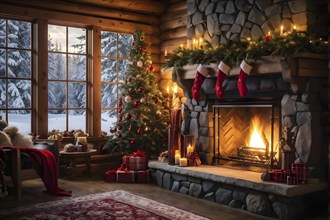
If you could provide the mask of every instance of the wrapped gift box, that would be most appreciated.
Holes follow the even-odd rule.
[[[123,162],[128,169],[133,171],[146,170],[147,170],[147,161],[146,157],[132,156],[124,156],[123,158]]]
[[[141,183],[149,183],[150,181],[150,170],[140,170],[142,171],[137,171],[135,172],[136,176],[136,182]]]
[[[110,182],[115,182],[117,181],[117,177],[116,170],[109,170],[105,172],[105,181]]]
[[[134,171],[124,170],[119,170],[116,172],[117,176],[117,182],[126,183],[130,183],[135,182],[135,173]]]
[[[297,179],[295,174],[291,173],[292,174],[287,175],[287,184],[290,185],[296,185],[297,183]]]
[[[308,175],[308,169],[305,163],[292,163],[292,168],[291,166],[292,170],[291,168],[292,173],[296,175],[297,181],[300,183],[307,183]]]
[[[198,158],[194,159],[188,159],[188,166],[200,166],[201,164],[201,160]]]

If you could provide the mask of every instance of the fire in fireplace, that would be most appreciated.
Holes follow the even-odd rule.
[[[234,161],[241,165],[246,164],[261,166],[268,166],[273,168],[278,166],[280,158],[279,148],[280,126],[280,109],[274,104],[261,104],[227,105],[225,104],[213,106],[214,130],[214,162],[220,162],[220,160],[229,161]]]

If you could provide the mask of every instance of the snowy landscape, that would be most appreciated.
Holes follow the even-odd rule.
[[[86,29],[54,25],[49,25],[48,58],[48,104],[49,108],[48,121],[48,130],[57,129],[61,131],[76,129],[86,130],[86,86],[87,82],[86,65],[86,38],[87,34]],[[0,19],[0,115],[11,125],[17,126],[21,132],[27,133],[31,133],[31,112],[32,106],[31,87],[32,77],[31,40],[32,26],[30,22],[2,19]],[[123,82],[129,61],[127,60],[132,42],[132,36],[127,34],[121,34],[110,32],[102,31],[101,47],[102,57],[102,71],[101,75],[102,89],[102,101],[101,130],[108,132],[112,125],[116,120],[116,111],[118,95],[118,83]]]

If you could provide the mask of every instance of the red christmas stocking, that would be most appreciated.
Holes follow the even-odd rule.
[[[200,96],[200,92],[201,86],[208,74],[207,68],[200,64],[197,69],[196,76],[194,82],[194,83],[191,90],[193,98],[197,101],[198,101]]]
[[[216,83],[215,89],[217,97],[220,98],[222,98],[224,95],[224,93],[222,85],[226,77],[229,73],[230,69],[230,67],[223,62],[221,61],[219,65],[218,66],[218,73]]]
[[[248,91],[247,87],[246,86],[246,79],[247,75],[249,75],[251,71],[252,67],[243,60],[240,65],[240,71],[237,86],[238,89],[241,97],[245,97],[247,95]]]

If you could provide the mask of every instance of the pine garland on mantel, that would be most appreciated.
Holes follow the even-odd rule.
[[[189,49],[181,47],[175,49],[173,54],[169,56],[169,58],[163,65],[163,70],[171,67],[180,68],[185,65],[218,63],[221,61],[225,62],[227,65],[234,66],[244,60],[250,63],[254,62],[259,58],[263,56],[269,56],[284,57],[302,52],[308,52],[320,54],[328,54],[328,42],[321,39],[316,39],[308,35],[304,32],[293,30],[294,31],[281,36],[276,33],[270,37],[262,38],[255,41],[248,39],[243,42],[234,42],[230,41],[213,49],[210,45],[206,45],[202,48],[198,49]]]

